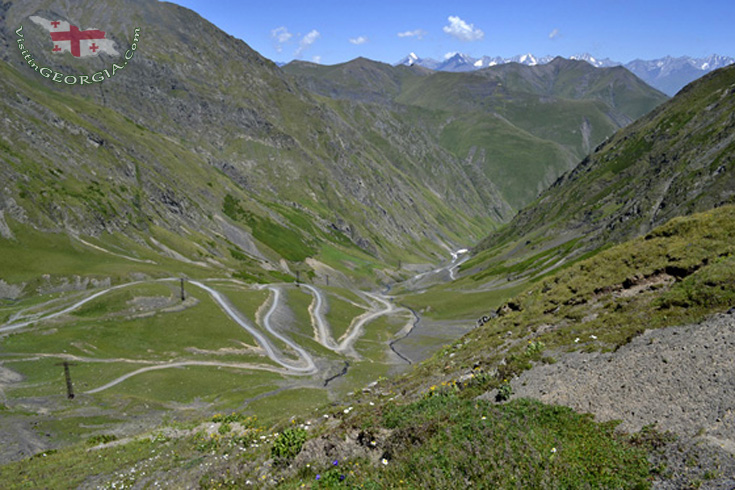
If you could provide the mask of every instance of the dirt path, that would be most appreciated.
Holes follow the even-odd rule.
[[[323,312],[323,308],[326,301],[320,291],[316,288],[307,284],[302,284],[302,286],[312,292],[314,299],[310,305],[308,310],[315,329],[315,340],[325,347],[331,350],[336,351],[338,347],[331,334],[331,328],[325,318]]]
[[[263,318],[263,325],[272,335],[280,340],[290,347],[300,355],[305,365],[302,367],[295,367],[289,364],[288,365],[281,361],[276,361],[290,369],[298,372],[309,373],[315,373],[317,369],[313,359],[309,353],[304,349],[289,339],[278,333],[273,327],[270,322],[271,317],[278,307],[280,299],[281,293],[280,289],[272,286],[267,288],[273,293],[273,302],[270,309]]]
[[[95,293],[59,311],[43,316],[44,312],[38,313],[39,316],[16,323],[10,323],[0,327],[0,333],[14,330],[42,321],[46,321],[68,313],[101,296],[111,291],[141,283],[141,281],[138,281],[112,287]]]
[[[252,335],[261,348],[263,348],[267,356],[287,369],[299,373],[313,373],[317,371],[316,366],[311,356],[303,349],[296,345],[273,330],[270,324],[270,317],[275,310],[280,296],[280,291],[276,288],[269,288],[275,295],[272,307],[264,318],[264,326],[271,334],[278,338],[291,347],[301,355],[304,365],[294,365],[285,360],[283,360],[277,351],[271,344],[266,337],[261,334],[254,326],[252,326],[236,308],[230,304],[225,295],[198,281],[190,281],[190,283],[206,291],[220,306],[227,315]]]
[[[97,388],[83,392],[86,394],[92,394],[100,392],[119,384],[132,377],[148,372],[157,370],[190,366],[200,366],[223,367],[238,369],[255,370],[261,370],[284,374],[293,374],[290,370],[255,364],[243,363],[224,363],[212,361],[185,361],[183,362],[177,362],[145,367],[123,375],[108,383]]]
[[[369,322],[381,316],[394,313],[397,309],[393,304],[374,293],[363,293],[367,296],[383,305],[384,309],[371,308],[371,310],[357,317],[353,321],[346,332],[339,340],[339,344],[337,350],[342,353],[358,356],[357,352],[354,350],[353,346],[356,341],[362,334],[364,325]]]

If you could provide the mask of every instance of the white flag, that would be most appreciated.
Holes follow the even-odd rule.
[[[30,19],[35,23],[41,26],[49,32],[53,43],[52,52],[58,54],[65,52],[69,52],[76,57],[96,56],[102,52],[113,55],[119,55],[115,48],[115,44],[113,40],[105,38],[105,32],[94,28],[82,30],[66,21],[56,20],[51,21],[37,16],[31,16]]]

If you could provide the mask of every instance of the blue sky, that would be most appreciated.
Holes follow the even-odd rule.
[[[356,0],[273,0],[269,3],[229,0],[175,0],[177,4],[190,8],[226,32],[241,39],[263,55],[275,61],[301,59],[328,64],[339,63],[361,56],[389,63],[395,62],[410,52],[416,52],[420,57],[442,59],[447,53],[462,52],[478,58],[483,55],[507,57],[528,52],[541,56],[546,54],[567,56],[587,52],[596,57],[625,62],[638,58],[651,59],[671,55],[705,56],[714,53],[735,57],[735,0],[684,1],[570,0],[553,2],[496,0],[474,1]]]

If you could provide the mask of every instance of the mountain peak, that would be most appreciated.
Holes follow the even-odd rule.
[[[671,97],[686,84],[713,70],[735,63],[735,58],[714,54],[700,58],[685,56],[676,57],[669,55],[658,59],[650,60],[637,59],[625,64],[608,58],[599,58],[585,52],[564,58],[569,60],[584,61],[596,68],[605,68],[623,66],[650,85]],[[394,65],[416,65],[433,70],[456,72],[474,71],[513,62],[529,66],[534,66],[546,64],[559,57],[548,56],[538,57],[530,53],[521,54],[509,58],[484,56],[475,58],[463,53],[453,52],[447,54],[442,62],[431,59],[422,59],[412,52]]]

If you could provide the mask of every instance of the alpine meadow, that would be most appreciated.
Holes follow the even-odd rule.
[[[359,56],[333,65],[300,56],[321,34],[303,33],[293,61],[277,64],[188,8],[158,0],[0,1],[0,487],[9,489],[360,488],[570,488],[735,488],[735,63],[727,57],[620,63],[583,56],[476,57],[449,52],[443,62],[412,55],[393,65]],[[470,43],[486,33],[452,15],[442,34]],[[298,44],[284,26],[271,32],[277,42]],[[396,39],[416,39],[433,34],[419,30],[399,33]],[[360,37],[348,40],[356,49],[374,38]]]

